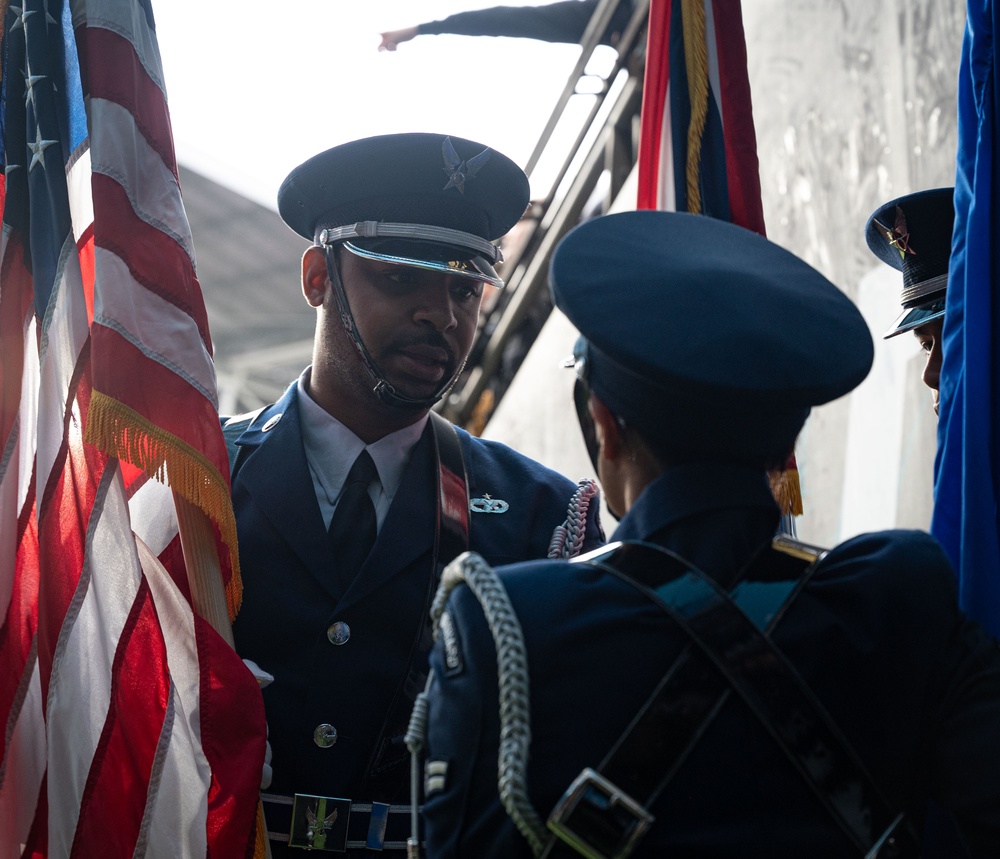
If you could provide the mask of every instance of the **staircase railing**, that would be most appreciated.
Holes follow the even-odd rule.
[[[507,285],[483,313],[478,334],[463,377],[439,407],[444,416],[474,432],[480,431],[506,390],[528,348],[552,309],[546,283],[549,263],[557,242],[590,210],[605,211],[635,165],[649,0],[601,0],[581,39],[583,50],[525,167],[529,177],[553,145],[553,135],[573,97],[592,97],[592,104],[573,141],[556,156],[560,165],[545,197],[534,202],[532,215],[519,226],[526,229],[516,247],[505,250],[504,272]],[[615,12],[623,5],[633,5],[632,15],[616,43],[617,59],[596,93],[581,92],[578,85],[588,76],[586,69]]]

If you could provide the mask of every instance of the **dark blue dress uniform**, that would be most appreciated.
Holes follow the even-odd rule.
[[[337,588],[330,548],[303,449],[295,384],[280,401],[264,411],[238,441],[245,451],[233,488],[244,588],[243,605],[233,627],[238,653],[276,677],[263,691],[273,757],[274,778],[268,793],[288,795],[301,793],[405,803],[406,792],[358,794],[371,767],[398,764],[406,755],[401,739],[376,762],[376,745],[392,701],[405,677],[411,649],[427,613],[429,591],[436,583],[431,566],[436,530],[435,467],[429,426],[417,445],[372,552],[346,594]],[[577,488],[571,481],[500,443],[478,439],[458,429],[467,471],[470,497],[507,501],[506,513],[470,513],[470,547],[498,564],[546,556],[554,529],[565,521],[568,501]],[[336,729],[335,741],[323,748],[314,735],[322,724]],[[596,523],[592,523],[588,547],[601,542]]]
[[[791,445],[810,405],[841,396],[861,380],[872,362],[871,338],[860,315],[832,284],[779,248],[730,224],[677,213],[641,212],[608,216],[577,228],[558,249],[552,270],[555,298],[586,339],[586,382],[628,433],[634,427],[662,459],[662,467],[622,519],[611,541],[643,542],[671,550],[726,590],[749,561],[769,545],[779,519],[762,466]],[[918,833],[929,799],[954,813],[972,856],[1000,856],[1000,654],[996,642],[958,610],[954,575],[937,541],[921,531],[887,531],[852,538],[822,557],[767,636],[839,730],[894,814],[905,814],[899,833]],[[583,557],[573,562],[528,562],[498,571],[523,632],[529,681],[531,731],[526,773],[528,799],[543,822],[586,767],[598,769],[684,650],[698,643],[633,581]],[[769,721],[731,689],[683,756],[670,760],[663,788],[646,809],[655,818],[630,855],[638,857],[850,857],[864,854],[814,790],[837,755],[816,746],[812,781],[804,778]],[[527,857],[534,854],[500,801],[497,776],[500,729],[496,648],[481,607],[470,588],[453,590],[432,656],[425,772],[426,856]],[[701,686],[693,684],[678,697],[696,699]]]
[[[957,813],[974,856],[997,856],[1000,841],[1000,663],[995,643],[958,611],[954,577],[937,542],[921,532],[889,532],[858,537],[832,551],[774,632],[774,638],[846,733],[891,802],[919,817],[929,796]],[[532,803],[544,819],[583,767],[598,765],[685,645],[685,638],[661,611],[628,583],[580,563],[518,564],[503,571],[503,580],[525,634],[530,677],[532,744],[527,776]],[[848,857],[857,855],[762,727],[732,696],[653,807],[655,824],[634,855],[650,857]],[[461,671],[448,673],[442,645],[434,650],[428,759],[447,761],[446,788],[428,796],[425,806],[427,854],[432,857],[529,857],[533,854],[499,802],[497,788],[498,719],[496,653],[482,610],[468,589],[456,590],[449,607],[464,665]],[[645,491],[611,538],[649,540],[672,549],[720,580],[741,566],[774,529],[779,517],[762,474],[737,467],[711,468],[699,464],[671,469]]]
[[[498,443],[475,438],[432,415],[414,449],[373,546],[358,571],[347,571],[343,585],[305,455],[297,384],[258,415],[235,441],[238,452],[232,485],[244,592],[234,631],[236,650],[275,678],[263,691],[272,753],[273,778],[263,805],[271,838],[273,856],[293,855],[294,847],[356,850],[401,844],[409,830],[406,810],[390,807],[408,802],[408,762],[403,736],[413,699],[423,685],[431,641],[427,610],[443,564],[453,558],[467,519],[469,546],[498,564],[544,557],[578,487],[570,480]],[[425,399],[409,396],[384,375],[352,314],[337,256],[349,253],[378,266],[408,266],[437,273],[450,288],[462,278],[503,286],[495,267],[503,258],[495,243],[520,218],[528,202],[528,178],[509,158],[473,141],[430,133],[383,135],[344,144],[309,159],[290,173],[279,192],[279,211],[289,227],[315,243],[325,257],[327,282],[318,338],[332,338],[342,324],[372,393],[362,404],[395,430],[413,423],[447,391],[454,379],[444,378],[437,393]],[[422,321],[405,318],[387,320],[406,335],[431,334]],[[597,546],[603,538],[595,515],[588,520],[584,546]],[[308,796],[294,811],[293,795]],[[340,388],[323,393],[336,402]]]

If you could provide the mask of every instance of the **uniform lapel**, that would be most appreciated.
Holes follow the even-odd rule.
[[[434,447],[429,423],[414,449],[398,490],[370,555],[343,598],[345,605],[365,597],[389,579],[419,559],[430,576],[430,554],[433,549],[437,525],[437,501]]]
[[[331,569],[332,561],[329,542],[315,493],[303,446],[296,392],[294,384],[277,403],[266,411],[237,442],[249,448],[238,478],[239,484],[249,493],[260,515],[268,519],[302,563],[327,591],[337,598],[341,596]]]

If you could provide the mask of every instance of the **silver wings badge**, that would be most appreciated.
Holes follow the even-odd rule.
[[[306,832],[306,839],[311,847],[318,847],[322,848],[325,842],[325,837],[332,828],[338,816],[338,810],[335,808],[332,813],[324,818],[320,818],[313,809],[307,808],[306,812],[307,820],[309,827]]]
[[[509,504],[505,500],[492,498],[490,494],[484,494],[484,497],[470,499],[470,511],[477,513],[505,513],[509,508]]]
[[[447,190],[453,187],[463,194],[466,182],[472,180],[488,161],[491,155],[491,150],[487,148],[466,161],[460,158],[450,139],[446,137],[442,144],[442,152],[445,166],[443,168],[449,178],[443,190]]]

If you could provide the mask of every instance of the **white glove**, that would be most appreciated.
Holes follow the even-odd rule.
[[[271,747],[269,741],[265,742],[265,752],[260,789],[265,790],[270,786],[273,774],[271,765],[272,753]]]
[[[265,790],[270,786],[273,774],[271,764],[272,756],[272,752],[269,741],[266,740],[265,747],[265,752],[260,789]],[[250,660],[244,659],[243,662],[251,672],[258,684],[262,689],[269,685],[274,680],[274,676],[262,670],[257,664]]]
[[[245,665],[250,670],[258,684],[262,689],[269,685],[274,681],[274,676],[260,668],[253,660],[243,659]]]

